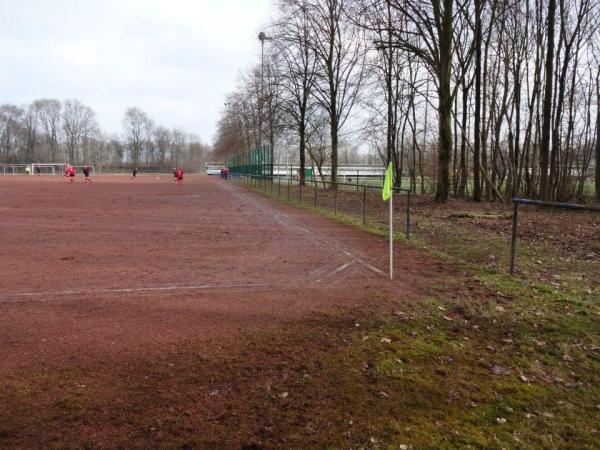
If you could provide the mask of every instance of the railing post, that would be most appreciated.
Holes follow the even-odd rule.
[[[318,184],[316,183],[314,183],[314,208],[317,208],[317,196]]]
[[[367,186],[363,185],[363,203],[362,218],[362,222],[364,226],[366,223],[366,187]]]
[[[278,179],[278,199],[281,195],[281,177],[279,174]]]
[[[288,178],[288,184],[287,188],[288,186],[287,193],[287,200],[290,201],[290,188],[291,178]]]
[[[302,203],[302,197],[303,199],[302,194],[303,192],[302,181],[300,181],[299,186],[299,198],[301,205]]]
[[[513,212],[512,231],[511,254],[511,258],[510,267],[509,271],[510,275],[513,275],[515,266],[516,258],[516,244],[518,232],[517,230],[518,226],[518,219],[519,203],[513,199]]]

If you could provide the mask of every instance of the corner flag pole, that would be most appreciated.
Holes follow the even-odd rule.
[[[393,186],[390,193],[389,210],[389,274],[390,280],[393,280],[393,193],[394,191]]]
[[[385,174],[384,183],[382,191],[382,197],[383,201],[389,201],[389,259],[390,257],[389,266],[389,274],[390,280],[393,280],[393,200],[394,182],[393,165],[391,161],[387,167]]]

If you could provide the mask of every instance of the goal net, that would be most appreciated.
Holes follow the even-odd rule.
[[[4,164],[0,165],[0,175],[40,175],[38,176],[47,175],[63,175],[66,164],[64,163],[33,163],[29,164]],[[78,174],[81,174],[84,166],[76,166]],[[89,166],[91,175],[95,174],[94,166]]]

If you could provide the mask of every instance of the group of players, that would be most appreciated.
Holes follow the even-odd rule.
[[[65,164],[64,169],[64,176],[66,180],[70,183],[74,183],[75,176],[77,171],[76,167],[72,166],[68,164]],[[90,167],[86,165],[81,168],[85,178],[84,183],[92,183],[90,175]]]
[[[77,172],[77,168],[68,164],[64,164],[64,177],[69,183],[73,183]],[[175,183],[179,184],[183,183],[184,170],[180,168],[173,168],[173,174]],[[90,167],[86,165],[81,168],[85,178],[84,183],[92,183],[90,175]],[[135,167],[132,171],[132,179],[135,179],[139,170]]]

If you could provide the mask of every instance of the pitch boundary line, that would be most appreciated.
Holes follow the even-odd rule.
[[[265,287],[272,285],[269,283],[233,283],[231,284],[218,284],[180,285],[151,286],[145,287],[121,288],[93,290],[87,289],[75,289],[56,291],[28,292],[22,293],[0,293],[0,300],[14,298],[31,298],[47,296],[51,297],[60,296],[65,296],[84,295],[89,294],[94,295],[117,294],[152,292],[163,292],[183,290],[191,290],[234,289],[244,288]]]

